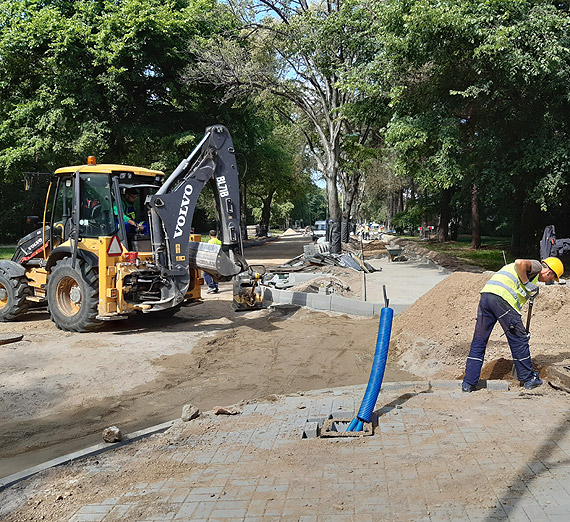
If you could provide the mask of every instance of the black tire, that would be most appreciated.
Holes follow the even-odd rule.
[[[103,326],[103,322],[96,319],[98,312],[98,277],[97,268],[90,265],[80,259],[76,259],[75,270],[72,266],[72,258],[64,258],[56,263],[48,279],[47,292],[48,307],[52,320],[59,329],[68,331],[83,332],[93,331]]]
[[[32,293],[27,283],[27,279],[23,276],[17,277],[11,277],[2,271],[0,271],[0,322],[13,321],[18,320],[28,311],[29,303],[27,299]]]

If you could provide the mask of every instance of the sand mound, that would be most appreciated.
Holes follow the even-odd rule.
[[[456,272],[440,283],[395,319],[391,341],[391,354],[398,362],[402,368],[419,376],[431,378],[458,378],[462,376],[474,329],[480,290],[491,275]],[[570,359],[570,351],[567,346],[570,317],[570,288],[564,285],[541,286],[539,295],[534,304],[530,329],[531,333],[531,354],[536,367],[540,368]],[[510,349],[499,325],[496,325],[488,344],[482,378],[501,378],[509,376],[512,364]],[[527,306],[523,310],[523,322],[526,323],[527,311]]]
[[[283,234],[283,236],[287,236],[296,235],[299,233],[297,232],[291,228],[288,228]]]

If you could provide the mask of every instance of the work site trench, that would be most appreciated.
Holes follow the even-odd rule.
[[[168,320],[146,316],[108,325],[97,333],[77,334],[56,330],[45,311],[37,310],[20,322],[0,324],[1,335],[24,334],[21,341],[0,346],[0,478],[101,441],[102,430],[114,424],[125,434],[180,417],[184,405],[189,404],[204,410],[311,390],[361,385],[369,380],[378,329],[378,317],[364,317],[286,305],[245,313],[236,313],[231,306],[232,292],[231,283],[223,283],[218,294],[204,294],[205,304],[184,309]],[[391,304],[404,310],[394,318],[385,382],[422,381],[426,379],[459,379],[462,374],[475,321],[479,290],[490,275],[466,271],[451,272],[417,255],[400,262],[391,262],[381,240],[365,244],[365,260],[379,270],[366,275],[366,298],[383,304],[383,284]],[[536,366],[542,370],[566,360],[568,293],[566,286],[545,287],[535,302],[530,349]],[[246,249],[249,264],[264,264],[271,268],[299,256],[310,239],[295,233],[266,244]],[[490,340],[483,379],[511,379],[510,354],[506,342],[496,329]],[[322,276],[340,279],[356,301],[362,299],[362,273],[336,267],[318,267]]]

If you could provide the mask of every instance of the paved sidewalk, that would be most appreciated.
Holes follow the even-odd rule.
[[[373,436],[354,438],[302,438],[302,433],[330,415],[351,418],[360,403],[365,387],[358,386],[312,392],[244,405],[241,414],[231,416],[208,413],[188,423],[178,422],[166,433],[106,454],[52,470],[0,493],[0,507],[12,501],[13,508],[6,520],[137,521],[193,520],[295,520],[318,521],[356,520],[481,521],[501,520],[524,521],[565,521],[570,519],[570,415],[568,395],[545,386],[532,392],[481,390],[471,394],[461,394],[458,381],[408,384],[386,384],[377,402],[378,425]]]

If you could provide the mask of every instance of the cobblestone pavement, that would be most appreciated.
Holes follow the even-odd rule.
[[[57,468],[0,492],[0,505],[13,498],[21,499],[5,520],[61,520],[106,522],[120,520],[152,521],[189,520],[296,520],[311,521],[363,520],[474,521],[570,521],[570,412],[568,395],[545,386],[536,390],[489,391],[485,389],[462,395],[459,381],[385,385],[375,406],[378,424],[372,437],[313,438],[312,429],[328,417],[351,419],[362,400],[364,385],[316,391],[242,405],[240,414],[230,416],[207,413],[188,423],[178,422],[168,432],[103,455]]]

